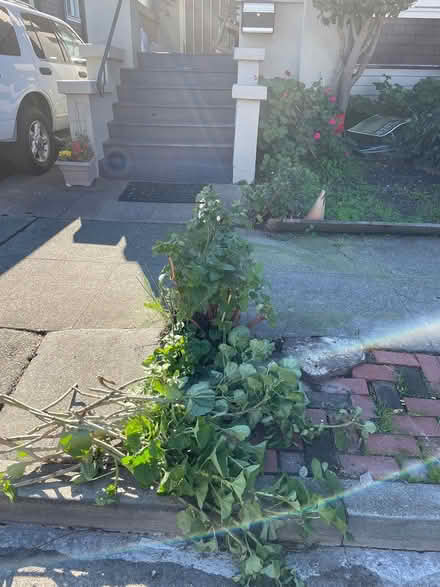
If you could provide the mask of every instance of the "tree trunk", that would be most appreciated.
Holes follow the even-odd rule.
[[[350,31],[346,30],[346,35],[351,34],[353,39],[351,47],[346,55],[342,72],[339,79],[338,92],[338,105],[341,111],[345,113],[348,106],[353,86],[362,75],[367,67],[376,48],[386,19],[382,17],[378,19],[365,22],[358,34],[352,26]]]

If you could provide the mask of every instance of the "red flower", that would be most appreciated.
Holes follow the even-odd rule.
[[[337,100],[335,96],[331,96],[330,95],[329,100],[331,103],[336,103]]]
[[[316,131],[313,137],[316,140],[314,141],[319,141],[321,139],[321,135],[320,131]]]
[[[324,94],[328,96],[329,95],[332,93],[332,89],[331,88],[327,88],[324,90]]]
[[[332,125],[333,126],[337,124],[337,121],[333,118],[328,121],[329,125]]]
[[[286,92],[283,92],[282,96],[285,98],[287,98],[289,94],[288,91],[284,91]]]

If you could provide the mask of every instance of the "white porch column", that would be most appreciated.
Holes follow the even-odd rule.
[[[233,86],[232,92],[233,98],[237,99],[233,164],[233,183],[244,181],[251,183],[255,180],[257,145],[260,111],[260,101],[267,99],[267,87],[258,85],[260,64],[264,61],[266,49],[237,48],[234,51],[234,59],[238,61],[238,83]]]
[[[120,69],[124,61],[124,50],[111,48],[106,69],[107,75],[104,93],[103,97],[98,92],[96,80],[104,51],[104,47],[100,45],[85,45],[81,50],[81,56],[87,59],[89,79],[74,81],[58,81],[58,88],[60,93],[66,94],[67,98],[70,131],[73,138],[83,134],[87,136],[99,162],[104,157],[103,144],[108,137],[108,124],[113,118],[113,104],[117,99],[116,89],[119,82]]]

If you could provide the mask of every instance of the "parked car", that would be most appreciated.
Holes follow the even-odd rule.
[[[58,92],[57,80],[76,80],[87,77],[86,61],[80,58],[79,47],[84,43],[71,27],[61,20],[33,9],[29,5],[17,0],[0,0],[0,146],[8,159],[12,159],[19,169],[36,174],[44,173],[51,167],[57,156],[57,144],[55,133],[68,128],[68,117],[66,96]]]

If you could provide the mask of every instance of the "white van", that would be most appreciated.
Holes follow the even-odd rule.
[[[57,156],[55,133],[68,128],[67,97],[58,92],[57,80],[75,80],[87,77],[86,62],[79,56],[79,47],[83,42],[76,32],[62,20],[40,12],[17,0],[0,0],[0,145],[4,154],[22,170],[37,174],[43,173],[50,168]]]

